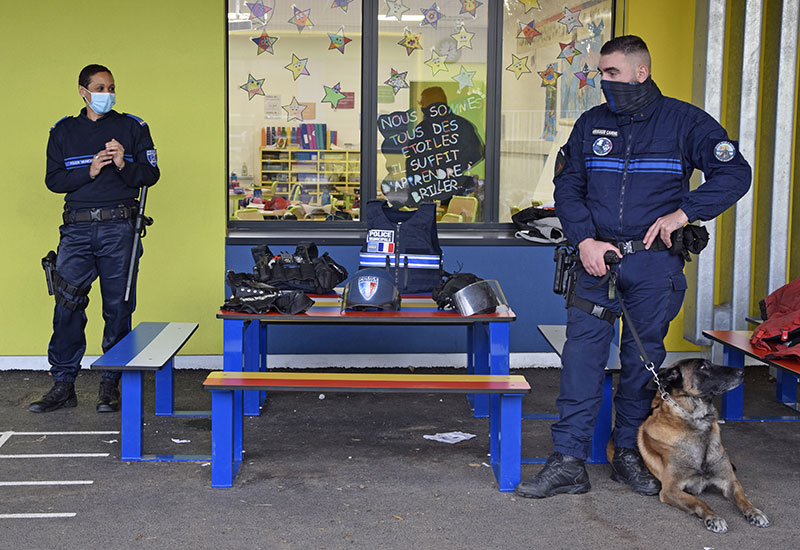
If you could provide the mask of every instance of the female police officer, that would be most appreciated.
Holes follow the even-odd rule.
[[[664,97],[650,77],[650,56],[646,44],[637,36],[619,36],[603,45],[598,67],[602,74],[602,88],[607,102],[584,113],[577,121],[566,145],[562,149],[554,181],[556,210],[569,241],[579,247],[581,268],[575,289],[578,298],[568,310],[567,337],[562,356],[561,390],[557,402],[560,418],[551,428],[555,450],[537,476],[517,486],[519,496],[541,498],[560,493],[583,493],[591,489],[584,465],[602,398],[602,382],[615,318],[622,308],[603,277],[607,270],[604,254],[610,250],[621,260],[616,268],[616,288],[626,305],[630,317],[624,319],[620,349],[621,374],[615,398],[614,449],[611,479],[629,484],[636,493],[652,495],[660,491],[658,482],[645,467],[637,449],[637,429],[649,413],[654,392],[645,387],[651,376],[642,362],[629,326],[634,324],[649,358],[658,369],[666,354],[663,342],[670,322],[680,310],[686,287],[682,257],[669,252],[672,231],[694,220],[710,220],[731,206],[749,190],[751,169],[719,123],[701,109],[675,99]],[[705,173],[705,183],[690,192],[688,180],[695,168]]]
[[[53,281],[56,300],[53,322],[53,331],[48,350],[54,386],[45,396],[28,406],[31,412],[45,412],[77,405],[74,384],[86,346],[85,335],[87,296],[91,283],[99,277],[105,324],[101,348],[106,352],[131,330],[131,316],[135,306],[133,296],[127,303],[124,299],[127,274],[131,253],[139,187],[154,185],[160,179],[156,153],[147,124],[137,117],[112,111],[115,101],[115,83],[111,72],[104,66],[94,64],[86,66],[79,74],[78,91],[86,105],[77,117],[65,116],[51,128],[47,151],[46,185],[53,192],[66,194],[63,220]],[[118,372],[103,371],[97,406],[97,412],[111,412],[119,409]]]

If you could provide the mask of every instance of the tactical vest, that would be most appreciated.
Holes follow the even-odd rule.
[[[403,211],[389,208],[384,200],[372,200],[367,202],[366,211],[368,227],[366,241],[360,252],[360,267],[382,267],[387,269],[401,293],[429,293],[441,280],[442,251],[439,245],[436,224],[436,205],[432,203],[419,204],[417,211]]]

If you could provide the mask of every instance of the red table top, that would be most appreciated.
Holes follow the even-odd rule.
[[[771,352],[756,348],[750,344],[750,339],[752,335],[752,331],[720,330],[704,330],[703,335],[713,340],[738,350],[747,355],[763,362],[769,365],[790,371],[796,374],[800,374],[800,361],[793,359],[767,359],[763,357]]]

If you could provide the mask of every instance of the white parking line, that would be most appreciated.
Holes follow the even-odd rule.
[[[0,519],[33,519],[56,518],[71,518],[76,516],[76,513],[20,513],[16,514],[0,514]]]
[[[0,481],[0,486],[41,486],[64,485],[90,485],[95,482],[92,480],[51,480],[47,481]]]
[[[0,448],[13,434],[13,432],[0,432]]]
[[[20,436],[65,435],[112,435],[119,434],[119,431],[79,431],[57,432],[19,432],[12,431],[8,432],[0,432],[0,433],[5,434]]]
[[[15,459],[20,458],[24,459],[39,458],[79,458],[102,457],[108,457],[110,453],[57,453],[53,454],[22,454],[0,455],[0,459]]]

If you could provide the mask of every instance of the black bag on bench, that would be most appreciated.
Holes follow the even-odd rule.
[[[331,292],[335,286],[348,278],[348,271],[332,259],[327,252],[319,256],[317,245],[313,243],[301,243],[296,248],[294,253],[283,251],[278,255],[273,254],[267,245],[260,245],[252,248],[251,251],[255,262],[254,273],[258,281],[268,284],[280,290],[299,290],[304,292],[322,294]]]

